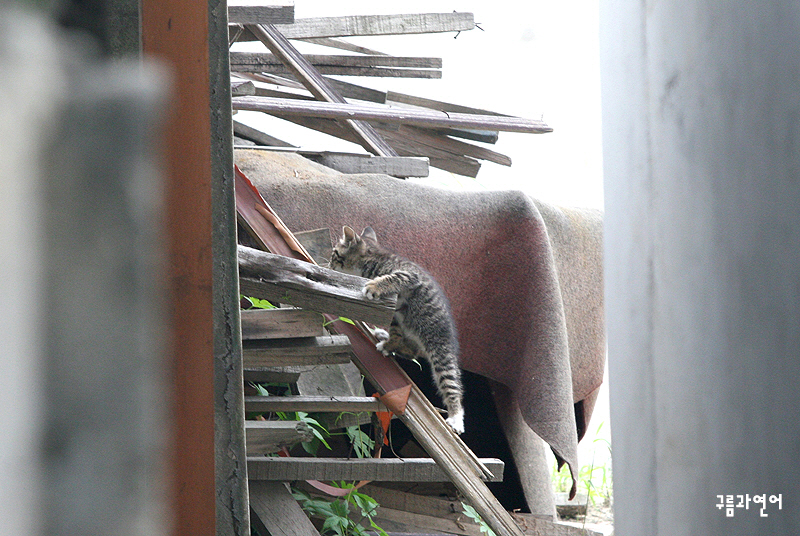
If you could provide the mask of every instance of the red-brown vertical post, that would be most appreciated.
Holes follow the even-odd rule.
[[[215,504],[213,326],[212,293],[211,153],[208,24],[208,6],[205,0],[141,0],[141,35],[143,56],[162,60],[171,69],[173,77],[173,97],[169,113],[165,148],[167,172],[166,186],[169,296],[173,363],[174,395],[172,454],[174,535],[212,535],[216,533]]]

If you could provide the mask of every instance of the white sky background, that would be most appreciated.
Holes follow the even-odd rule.
[[[498,143],[487,147],[509,156],[513,163],[511,168],[484,161],[476,179],[469,179],[431,168],[431,177],[418,180],[447,187],[475,189],[519,189],[536,198],[558,204],[599,208],[603,207],[598,40],[598,0],[581,0],[567,3],[537,0],[524,2],[507,0],[450,2],[409,0],[399,3],[381,3],[357,0],[344,2],[313,0],[295,0],[295,18],[406,13],[471,12],[482,29],[463,32],[454,40],[454,33],[440,34],[348,38],[352,42],[392,55],[443,57],[443,79],[418,79],[347,77],[341,79],[380,90],[390,90],[526,118],[542,119],[555,129],[553,133],[539,135],[501,132]],[[364,152],[360,147],[252,112],[241,112],[237,119],[306,149]],[[348,52],[293,41],[301,52],[343,54]],[[250,44],[248,50],[264,50],[260,44]]]

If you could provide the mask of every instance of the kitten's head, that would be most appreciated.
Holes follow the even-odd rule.
[[[342,235],[333,249],[329,268],[339,271],[355,275],[361,275],[361,270],[364,263],[378,245],[377,239],[374,231],[371,227],[367,227],[362,231],[361,235],[357,235],[353,229],[348,226],[344,226]]]

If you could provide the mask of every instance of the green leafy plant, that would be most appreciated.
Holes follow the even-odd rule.
[[[245,298],[252,304],[252,308],[261,309],[274,309],[278,307],[267,300],[252,297],[240,296]]]
[[[345,431],[353,447],[354,451],[359,458],[368,458],[372,456],[373,449],[375,448],[375,440],[361,430],[360,426],[356,425],[345,427]]]
[[[355,324],[351,319],[344,317],[340,316],[336,319],[330,320],[323,323],[323,327],[326,327],[334,322],[338,320],[352,325],[356,325]]]
[[[478,512],[471,506],[463,502],[461,502],[464,514],[475,522],[479,527],[480,531],[488,536],[496,536],[496,534],[482,518]]]
[[[303,509],[313,517],[323,518],[323,525],[320,531],[322,535],[351,536],[367,536],[367,529],[361,524],[366,521],[380,536],[388,536],[386,532],[376,524],[373,518],[377,513],[379,505],[373,498],[365,494],[358,492],[352,484],[342,482],[332,484],[342,489],[351,489],[345,496],[331,500],[312,496],[303,490],[292,489],[292,493],[295,499],[299,501]]]

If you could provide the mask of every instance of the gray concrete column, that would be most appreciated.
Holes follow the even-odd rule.
[[[161,223],[161,177],[154,156],[154,135],[164,103],[163,78],[146,65],[98,62],[95,54],[44,17],[1,7],[0,12],[0,73],[0,120],[0,312],[0,405],[0,534],[95,535],[164,535],[169,525],[165,467],[166,408]]]
[[[616,535],[800,535],[798,516],[800,471],[800,388],[800,39],[800,4],[778,0],[695,2],[629,2],[606,0],[601,15],[602,76],[606,214],[605,255]],[[717,507],[718,495],[755,495],[782,496],[782,510],[768,502],[762,518],[759,505],[732,509],[732,517]]]

